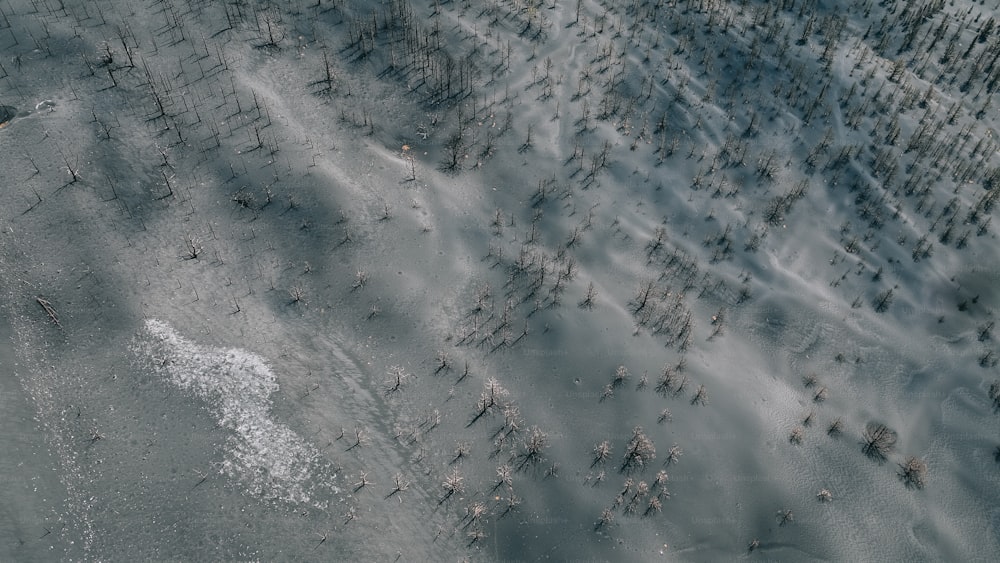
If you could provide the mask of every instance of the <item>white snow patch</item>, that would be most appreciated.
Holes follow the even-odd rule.
[[[232,430],[234,434],[227,444],[222,473],[241,480],[252,495],[298,503],[311,503],[310,492],[319,480],[313,478],[323,463],[316,448],[286,426],[270,418],[271,395],[278,390],[275,374],[261,357],[246,350],[235,348],[223,349],[197,345],[183,338],[165,322],[151,319],[146,321],[143,335],[137,340],[136,351],[150,361],[156,371],[175,386],[191,393],[210,404],[220,426]]]

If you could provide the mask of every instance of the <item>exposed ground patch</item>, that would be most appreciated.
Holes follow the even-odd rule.
[[[14,118],[17,112],[16,108],[9,106],[3,105],[5,106],[0,106],[0,128],[6,127]]]

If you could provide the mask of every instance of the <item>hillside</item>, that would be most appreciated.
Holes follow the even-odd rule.
[[[0,560],[353,560],[360,561],[521,560],[991,560],[1000,549],[1000,382],[994,312],[1000,307],[1000,250],[992,221],[1000,192],[996,100],[1000,81],[999,5],[970,1],[642,0],[627,2],[528,0],[247,1],[1,0],[0,10],[0,364],[0,442],[11,455],[0,463]]]

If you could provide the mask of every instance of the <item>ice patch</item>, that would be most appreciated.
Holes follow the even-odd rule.
[[[278,390],[276,376],[262,358],[248,351],[236,348],[224,349],[201,346],[184,339],[165,322],[151,319],[146,321],[143,333],[136,341],[135,351],[150,362],[155,370],[169,382],[209,403],[220,425],[235,433],[228,442],[222,472],[243,482],[251,494],[267,498],[275,498],[291,502],[317,504],[310,498],[317,485],[325,481],[317,477],[324,472],[325,464],[316,448],[286,426],[270,418],[271,395]]]

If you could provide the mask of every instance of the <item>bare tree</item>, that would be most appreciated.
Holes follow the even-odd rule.
[[[894,298],[894,290],[890,288],[879,293],[874,300],[873,305],[876,312],[881,313],[887,311]]]
[[[504,417],[504,422],[501,430],[506,429],[506,433],[509,434],[520,430],[522,422],[520,416],[519,408],[515,405],[511,403],[506,403],[501,410]]]
[[[398,494],[407,490],[409,486],[409,482],[405,480],[405,479],[401,473],[397,473],[394,477],[394,487],[386,497],[386,499]],[[402,502],[401,498],[399,502]]]
[[[64,154],[63,159],[65,167],[69,173],[71,177],[69,184],[75,183],[81,179],[79,172],[78,165],[78,157],[72,166],[67,158]]]
[[[625,507],[624,512],[628,514],[632,514],[636,512],[640,502],[649,494],[649,485],[644,481],[640,481],[637,485],[635,490]]]
[[[611,443],[607,440],[605,440],[593,447],[593,460],[590,467],[606,462],[610,458],[612,450]]]
[[[352,286],[352,290],[356,290],[364,287],[367,282],[368,278],[368,274],[365,270],[359,269],[356,273],[355,280]]]
[[[667,408],[663,409],[658,417],[658,423],[668,422],[672,420],[672,415],[671,411]]]
[[[644,372],[637,383],[636,390],[639,391],[645,390],[648,386],[648,372]]]
[[[636,426],[633,430],[633,434],[626,447],[624,456],[620,471],[625,472],[643,468],[656,457],[655,443],[646,435],[640,426]]]
[[[660,512],[662,507],[662,502],[659,496],[652,496],[649,500],[646,508],[645,515],[649,515],[655,513]]]
[[[793,522],[793,512],[789,509],[782,509],[777,512],[777,517],[779,524],[779,526],[783,526],[789,523]]]
[[[354,491],[356,492],[369,485],[373,485],[374,483],[368,480],[367,472],[361,471],[359,477],[359,481],[354,485],[355,487]]]
[[[522,466],[529,463],[534,464],[542,460],[542,452],[548,445],[548,438],[546,433],[536,426],[532,426],[528,432],[528,436],[525,440],[524,447]]]
[[[354,443],[347,449],[349,451],[356,448],[362,446],[365,439],[364,431],[359,427],[355,427],[355,435],[356,439]],[[343,434],[343,431],[340,433]]]
[[[668,474],[663,470],[659,470],[656,476],[653,485],[656,489],[655,499],[656,498],[662,501],[670,498],[670,493],[667,488]],[[656,511],[659,511],[658,507]]]
[[[470,446],[468,442],[458,442],[456,445],[453,458],[451,462],[453,464],[469,456],[471,452]]]
[[[608,526],[614,519],[615,515],[613,510],[609,508],[603,509],[599,519],[595,526],[595,529],[599,529]]]
[[[467,537],[469,538],[469,547],[481,541],[487,537],[487,534],[480,528],[475,528],[467,533]]]
[[[899,476],[906,486],[908,488],[922,489],[926,483],[927,469],[927,463],[921,459],[914,456],[909,456],[904,463],[899,465],[900,469]]]
[[[510,493],[506,499],[506,505],[504,511],[500,515],[501,517],[511,512],[517,508],[522,502],[520,498],[513,494],[511,489],[508,489]]]
[[[465,155],[465,147],[463,135],[461,129],[449,137],[445,144],[445,150],[446,154],[445,159],[441,165],[443,170],[455,172],[461,168],[461,162]]]
[[[479,501],[475,501],[466,508],[466,517],[467,521],[465,527],[480,521],[487,513],[488,509],[485,503]]]
[[[699,385],[694,396],[691,401],[691,405],[705,405],[707,402],[707,391],[704,385]]]
[[[992,335],[992,330],[994,326],[994,321],[990,321],[977,329],[978,339],[981,342],[983,342],[991,339]]]
[[[329,59],[328,54],[325,49],[323,53],[324,67],[324,76],[314,84],[323,84],[324,86],[320,93],[328,96],[332,94],[334,89],[334,76]]]
[[[314,545],[313,551],[319,548],[328,538],[328,534],[326,533],[322,533],[324,534],[316,534],[319,538],[318,542],[315,547]]]
[[[828,397],[829,393],[827,387],[821,387],[813,394],[813,401],[817,403],[825,401]]]
[[[867,424],[863,435],[864,441],[862,450],[868,457],[881,463],[885,461],[888,453],[892,450],[897,440],[897,433],[881,423],[871,422]]]
[[[397,365],[390,368],[388,372],[389,377],[385,385],[385,394],[390,395],[399,391],[400,391],[404,383],[408,380],[409,376],[403,368]]]
[[[792,431],[789,437],[789,441],[793,444],[797,445],[801,444],[804,438],[804,432],[803,428],[796,426]]]
[[[610,383],[605,386],[603,390],[600,398],[600,402],[604,402],[606,400],[614,397],[614,386]]]
[[[513,472],[512,468],[509,464],[505,463],[498,466],[496,470],[497,481],[494,487],[494,491],[502,486],[506,486],[510,490],[513,484]]]
[[[445,495],[439,502],[440,505],[456,493],[460,493],[464,491],[464,478],[458,468],[455,468],[446,476],[442,486],[445,490]]]
[[[502,398],[508,395],[508,391],[494,378],[490,377],[485,383],[484,388],[477,403],[477,413],[472,421],[473,423],[486,414],[501,407],[501,402]]]
[[[443,371],[450,371],[452,363],[449,354],[443,350],[439,350],[436,355],[436,359],[437,365],[434,373],[437,374]]]
[[[261,40],[265,42],[259,46],[263,48],[278,48],[280,43],[284,38],[284,32],[281,28],[280,22],[280,18],[276,12],[267,11],[258,14],[258,29]]]
[[[409,176],[405,179],[408,181],[416,181],[415,163],[415,159],[414,155],[407,153],[405,157],[407,163],[407,167],[409,171]]]
[[[628,369],[623,365],[619,365],[616,369],[611,382],[612,387],[619,387],[623,385],[628,378],[629,374]]]
[[[664,396],[669,395],[678,379],[677,374],[674,368],[669,366],[666,366],[658,379],[657,384],[654,389],[658,393]]]
[[[830,423],[827,429],[827,434],[834,437],[838,436],[842,432],[843,428],[843,423],[842,419],[838,417]]]
[[[192,260],[197,259],[201,253],[203,248],[200,239],[189,234],[184,240],[185,243],[186,257]]]
[[[683,453],[683,451],[676,443],[668,450],[668,454],[665,463],[667,465],[676,464]]]
[[[586,294],[583,300],[579,303],[580,307],[589,309],[593,307],[597,293],[597,291],[592,281],[588,286]]]

